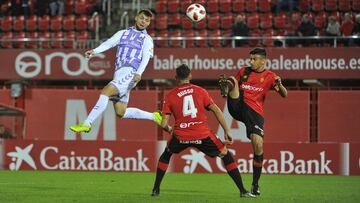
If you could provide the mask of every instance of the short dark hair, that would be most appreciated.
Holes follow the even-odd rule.
[[[266,57],[267,55],[266,50],[262,48],[255,48],[250,51],[250,55],[260,55]]]
[[[184,79],[188,78],[189,74],[190,76],[191,71],[189,67],[185,64],[183,64],[179,66],[176,69],[176,78],[180,80],[184,80]]]
[[[139,15],[142,13],[146,16],[151,18],[153,15],[152,11],[148,9],[142,9],[136,14]]]

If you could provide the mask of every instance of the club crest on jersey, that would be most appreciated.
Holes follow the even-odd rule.
[[[245,76],[244,74],[243,79],[246,80],[248,76],[246,74]]]
[[[264,78],[262,76],[260,79],[260,82],[264,82]]]

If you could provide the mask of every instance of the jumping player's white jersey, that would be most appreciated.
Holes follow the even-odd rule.
[[[152,38],[147,34],[146,30],[138,31],[135,27],[131,27],[125,30],[121,30],[114,34],[113,36],[93,50],[95,54],[103,52],[115,46],[118,46],[116,56],[115,71],[123,67],[131,67],[135,70],[135,74],[142,75],[149,61],[153,56],[153,50],[154,46]]]

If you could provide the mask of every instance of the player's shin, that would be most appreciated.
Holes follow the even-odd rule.
[[[153,193],[154,194],[154,192],[158,194],[152,196],[156,196],[159,195],[160,189],[160,185],[163,178],[165,174],[168,167],[169,162],[172,154],[168,149],[167,147],[161,156],[160,156],[157,167],[156,177],[153,189]]]
[[[261,175],[263,159],[263,154],[259,155],[254,154],[253,163],[253,181],[252,185],[257,186],[258,188],[258,183]]]
[[[233,180],[237,186],[241,193],[245,193],[247,192],[243,185],[242,179],[239,171],[237,167],[236,163],[235,163],[233,158],[229,151],[227,153],[222,159],[228,174]]]

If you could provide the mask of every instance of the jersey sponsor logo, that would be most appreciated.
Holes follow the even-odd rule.
[[[196,125],[204,123],[201,121],[199,122],[192,122],[184,123],[180,123],[179,127],[183,129],[186,128]]]
[[[30,155],[30,153],[33,147],[33,144],[31,144],[29,145],[23,149],[17,146],[15,146],[15,151],[14,151],[7,153],[7,156],[11,157],[11,161],[12,161],[9,165],[9,169],[13,171],[18,171],[21,166],[23,162],[25,162],[31,167],[36,170],[37,169],[35,163],[33,159]]]
[[[202,140],[180,140],[180,142],[179,140],[180,144],[196,144],[198,145],[202,144]]]
[[[259,92],[263,91],[263,88],[259,87],[255,87],[250,85],[244,84],[242,84],[241,87],[243,89],[253,91]]]

